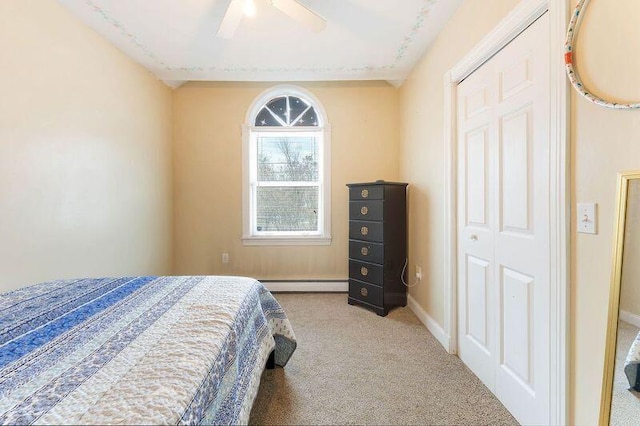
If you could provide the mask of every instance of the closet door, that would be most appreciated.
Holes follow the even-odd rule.
[[[549,101],[548,14],[545,14],[458,86],[458,312],[459,352],[461,358],[496,395],[521,423],[549,423],[550,353],[549,289],[550,261],[549,230]]]
[[[486,65],[477,70],[458,86],[458,147],[457,151],[458,159],[458,298],[459,356],[484,383],[490,389],[495,389],[495,357],[497,338],[495,327],[497,307],[497,299],[494,273],[495,215],[494,188],[497,184],[496,175],[491,171],[496,168],[496,145],[497,131],[494,114],[496,94],[492,68]]]

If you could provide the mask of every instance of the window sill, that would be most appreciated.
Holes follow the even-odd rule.
[[[331,236],[301,236],[297,237],[291,236],[282,237],[266,236],[246,236],[241,239],[244,246],[308,246],[331,245]]]

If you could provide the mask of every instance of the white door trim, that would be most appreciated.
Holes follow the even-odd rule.
[[[568,424],[568,393],[569,373],[568,362],[570,314],[569,306],[570,216],[569,169],[569,128],[568,123],[569,93],[562,52],[566,27],[569,17],[567,3],[547,0],[523,0],[520,4],[508,15],[460,61],[444,75],[445,208],[444,245],[445,254],[444,331],[449,337],[448,351],[454,355],[457,351],[457,296],[456,281],[457,269],[456,162],[456,98],[457,85],[481,65],[504,47],[520,33],[548,10],[550,17],[550,143],[550,244],[552,252],[550,256],[551,313],[550,380],[551,387],[550,392],[551,423],[561,425]]]

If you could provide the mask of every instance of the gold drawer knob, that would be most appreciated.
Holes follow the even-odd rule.
[[[368,268],[366,267],[361,267],[361,271],[360,269],[361,275],[366,276],[368,275]]]
[[[364,287],[360,289],[360,294],[365,297],[368,295],[368,290]]]
[[[368,208],[367,206],[363,206],[360,211],[362,215],[367,215],[368,213]]]
[[[369,195],[369,191],[367,189],[363,189],[361,192],[362,199],[363,198],[368,198]]]
[[[362,247],[360,251],[363,256],[367,256],[369,252],[369,251],[368,247]]]
[[[364,226],[362,227],[361,228],[361,235],[365,236],[368,235],[368,227]]]

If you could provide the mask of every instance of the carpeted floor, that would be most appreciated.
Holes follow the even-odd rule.
[[[618,337],[616,353],[616,359],[614,376],[610,424],[613,426],[637,426],[640,421],[640,393],[629,388],[629,383],[623,369],[625,360],[632,343],[640,331],[637,327],[622,321],[618,321]]]
[[[265,371],[250,419],[251,424],[432,424],[479,425],[518,424],[495,397],[463,364],[457,357],[449,355],[408,308],[394,309],[385,319],[363,308],[347,305],[346,294],[308,294],[275,294],[289,316],[298,341],[298,348],[285,368]]]

